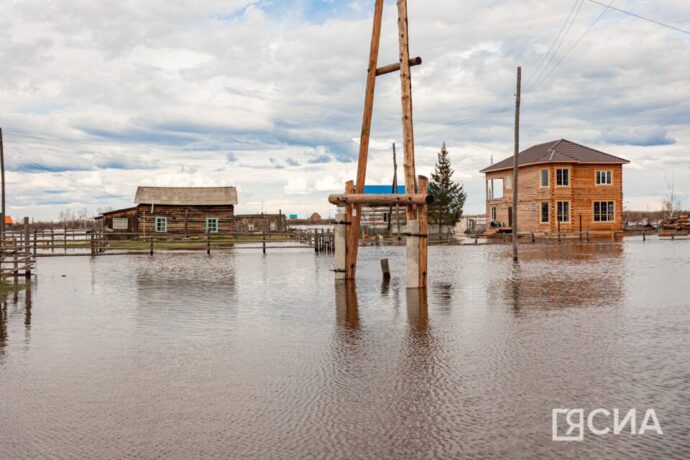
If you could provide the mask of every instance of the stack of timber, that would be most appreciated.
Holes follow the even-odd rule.
[[[671,217],[663,220],[660,225],[659,232],[659,236],[663,236],[686,235],[690,234],[690,218],[687,214],[683,214],[676,217]]]

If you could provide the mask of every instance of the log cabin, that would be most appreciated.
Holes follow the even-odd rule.
[[[518,232],[524,233],[590,232],[594,235],[623,229],[623,165],[630,161],[563,139],[531,146],[518,154]],[[486,214],[489,225],[488,234],[512,228],[512,187],[514,155],[481,170],[486,180]]]
[[[141,186],[137,188],[134,201],[135,207],[105,212],[99,217],[106,232],[119,233],[137,233],[143,236],[150,235],[195,235],[209,233],[229,232],[234,230],[234,208],[237,203],[237,193],[235,187],[155,187]]]

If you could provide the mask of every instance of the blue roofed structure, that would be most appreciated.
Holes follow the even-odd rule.
[[[392,185],[364,185],[364,194],[391,194],[393,189]],[[405,194],[405,185],[398,185],[396,194]]]

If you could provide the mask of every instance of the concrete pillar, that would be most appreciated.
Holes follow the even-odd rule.
[[[407,225],[406,255],[406,260],[407,288],[419,288],[419,237],[417,236],[419,233],[419,220],[408,220]]]
[[[345,279],[346,273],[346,214],[344,209],[339,208],[336,214],[334,234],[335,244],[335,279],[340,280]]]

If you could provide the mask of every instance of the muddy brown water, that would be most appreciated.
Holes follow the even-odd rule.
[[[40,259],[29,290],[5,295],[0,326],[0,458],[534,458],[690,458],[690,242],[628,240],[617,242],[524,245],[520,266],[513,265],[509,246],[430,247],[430,286],[426,302],[404,288],[403,248],[362,248],[356,289],[337,287],[333,280],[332,257],[289,248],[264,255],[252,250],[217,253],[159,253],[155,255]],[[655,409],[663,434],[596,436],[586,432],[584,442],[552,442],[552,408]],[[378,258],[390,258],[394,279],[388,284],[381,283]]]

